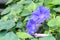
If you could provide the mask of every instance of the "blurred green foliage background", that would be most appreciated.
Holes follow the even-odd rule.
[[[8,5],[4,10],[4,11],[0,13],[1,17],[0,22],[0,40],[60,40],[60,0],[7,0],[9,1],[5,4]],[[50,9],[50,19],[45,22],[44,23],[42,26],[41,28],[40,26],[39,33],[47,34],[51,34],[47,37],[39,38],[36,38],[30,35],[26,32],[26,24],[30,17],[30,16],[34,10],[37,10],[35,9],[39,6],[44,6]]]

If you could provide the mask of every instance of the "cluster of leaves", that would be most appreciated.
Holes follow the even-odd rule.
[[[9,1],[5,4],[9,6],[7,7],[6,8],[3,12],[1,12],[0,26],[0,40],[58,40],[60,39],[60,0],[56,1],[58,0],[7,0]],[[52,34],[50,36],[42,38],[35,38],[30,35],[26,32],[26,26],[27,20],[29,20],[31,13],[35,10],[37,10],[35,9],[39,6],[45,6],[49,8],[50,8],[51,14],[51,15],[50,19],[45,22],[39,30],[40,31],[42,31],[38,33],[42,33],[43,32],[45,34]],[[27,38],[28,38],[29,39],[27,39]]]

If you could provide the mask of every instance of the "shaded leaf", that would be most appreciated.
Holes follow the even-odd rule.
[[[8,4],[14,1],[12,0],[7,0],[9,1],[5,4]]]
[[[5,22],[1,21],[0,22],[0,28],[1,30],[5,29],[8,30],[15,26],[15,22],[13,20],[9,20]]]
[[[0,31],[0,40],[5,40],[4,36],[5,36],[7,32],[6,31],[2,31],[1,33]]]
[[[22,28],[23,27],[23,23],[21,22],[17,22],[17,24],[16,28]]]
[[[10,7],[8,7],[4,10],[3,11],[1,14],[2,15],[6,14],[10,12]]]
[[[28,21],[30,18],[30,16],[27,16],[24,21]]]

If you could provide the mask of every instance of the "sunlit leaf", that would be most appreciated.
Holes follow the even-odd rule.
[[[5,16],[1,18],[1,20],[6,21],[8,20],[8,16]]]
[[[49,26],[52,27],[57,27],[55,26],[60,27],[60,16],[58,16],[54,19],[51,19],[48,23]]]
[[[51,4],[56,5],[60,5],[60,0],[56,1],[58,0],[52,0],[51,3]]]
[[[60,28],[60,16],[57,16],[56,18],[57,24]]]
[[[22,5],[22,4],[28,5],[33,1],[29,0],[19,0],[21,1],[17,2],[17,4]],[[23,2],[24,2],[25,3],[23,3]]]
[[[32,38],[34,39],[30,39],[33,40],[39,40],[36,38]]]
[[[31,14],[31,11],[27,10],[23,10],[23,13],[22,11],[21,16],[26,16]]]
[[[18,32],[15,34],[17,34],[19,38],[24,38],[22,39],[27,38],[32,38],[32,36],[25,32]]]
[[[5,40],[18,40],[18,36],[12,32],[8,32],[5,36]]]
[[[53,36],[49,36],[47,37],[39,38],[39,40],[56,40]]]
[[[56,20],[55,19],[51,19],[48,23],[49,26],[52,27],[56,26],[57,24]]]
[[[37,7],[37,5],[33,2],[26,8],[30,10],[30,11],[34,11]]]
[[[57,11],[55,12],[60,12],[60,7],[58,8],[53,8],[53,10]]]

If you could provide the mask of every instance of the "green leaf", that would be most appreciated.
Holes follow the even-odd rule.
[[[1,18],[1,20],[6,21],[8,20],[8,16],[5,16]]]
[[[59,26],[56,30],[56,31],[60,33],[60,28]]]
[[[39,38],[39,40],[56,40],[53,36],[49,36],[47,37]]]
[[[51,19],[48,23],[49,27],[55,27],[57,23],[55,19]]]
[[[21,16],[26,16],[31,14],[31,11],[27,10],[23,10],[23,13],[22,11]]]
[[[13,4],[11,7],[11,13],[12,11],[14,15],[16,12],[16,14],[21,12],[23,8],[23,6],[21,5]]]
[[[22,28],[23,27],[23,23],[21,22],[17,22],[17,24],[16,28]]]
[[[16,35],[17,33],[18,37],[23,39],[24,38],[32,38],[32,36],[27,33],[23,32],[17,32]]]
[[[58,26],[60,27],[60,16],[58,16],[56,17],[57,25]]]
[[[5,38],[4,37],[0,37],[0,40],[5,40]]]
[[[8,18],[12,20],[15,16],[11,13],[10,13],[6,16],[8,16]]]
[[[8,32],[5,36],[5,40],[18,40],[18,36],[12,32]]]
[[[19,17],[21,16],[18,16],[15,12],[11,12],[7,15],[5,15],[6,17],[6,19],[5,18],[5,17],[2,18],[2,20],[5,20],[9,19],[10,20],[14,20],[12,21],[17,22]],[[14,15],[14,13],[15,13],[15,14]]]
[[[42,0],[44,1],[44,5],[47,6],[49,6],[51,4],[49,3],[53,1],[51,0]]]
[[[6,31],[1,31],[0,33],[0,37],[6,36],[4,35],[8,32]]]
[[[29,11],[34,11],[37,7],[37,3],[36,5],[33,1],[26,9],[31,10]]]
[[[49,27],[60,27],[60,16],[58,16],[54,19],[52,19],[49,21],[48,22]]]
[[[4,21],[0,21],[0,30],[6,29],[7,30],[8,30],[15,26],[15,22],[13,20],[9,20],[5,22]]]
[[[21,0],[18,2],[16,3],[20,5],[25,3],[22,3],[26,1],[25,0]]]
[[[59,12],[60,12],[60,7],[56,8],[53,8],[54,11]]]
[[[26,21],[30,19],[30,16],[28,16],[23,20]]]
[[[52,0],[51,3],[51,4],[56,5],[60,5],[60,0],[56,1],[58,0]]]
[[[39,5],[42,6],[45,0],[39,0],[37,3],[38,7]],[[47,0],[47,1],[48,1],[49,0]]]
[[[6,14],[10,12],[10,7],[8,7],[4,10],[3,11],[1,14],[2,15]]]
[[[19,0],[21,1],[17,2],[17,4],[21,5],[26,4],[24,5],[28,5],[33,1],[29,0]],[[24,3],[23,4],[23,2],[24,2]]]
[[[4,36],[5,36],[7,32],[5,31],[1,31],[0,34],[0,40],[5,40]]]
[[[8,3],[7,1],[6,5],[14,1],[12,0],[8,0]]]
[[[36,38],[32,38],[34,39],[30,39],[33,40],[39,40]]]

